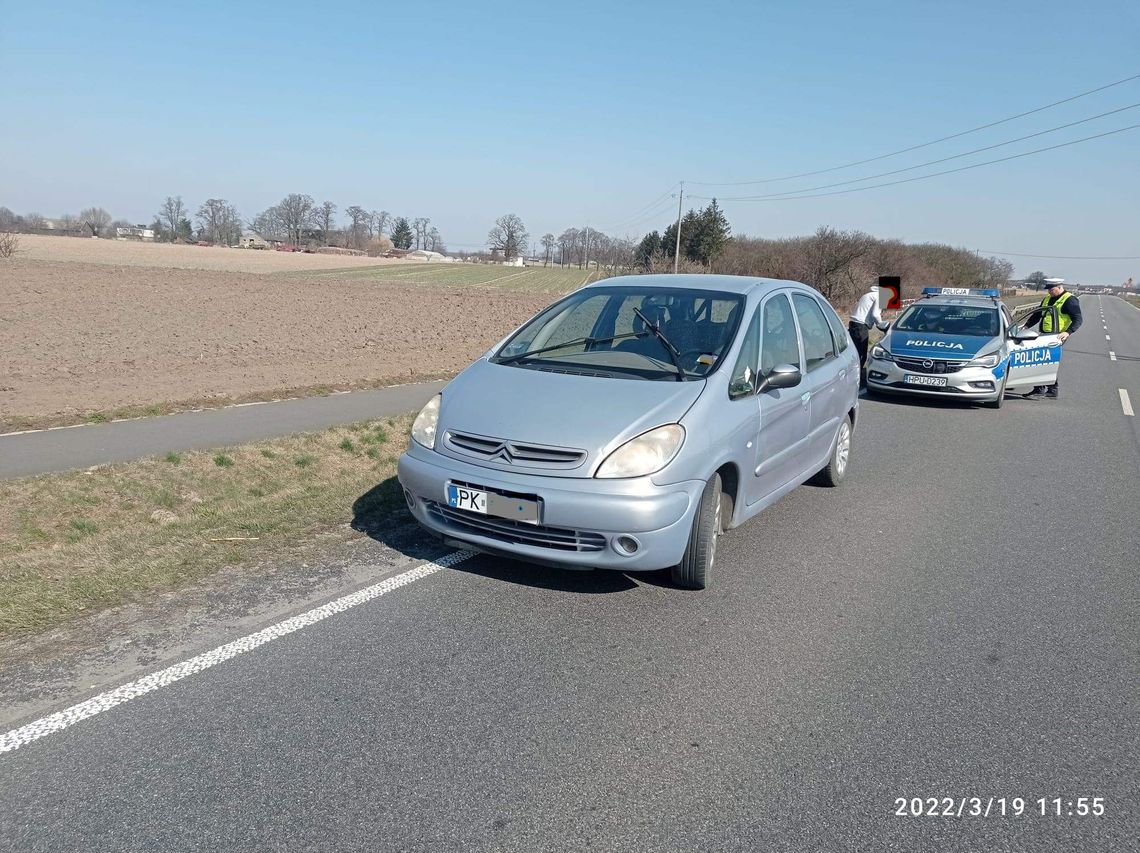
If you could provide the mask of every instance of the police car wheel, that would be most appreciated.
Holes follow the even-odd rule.
[[[1005,391],[1006,385],[1008,381],[1008,375],[1003,381],[1001,385],[1000,391],[995,401],[989,401],[985,403],[985,406],[996,409],[1000,409],[1004,403]]]
[[[841,423],[834,442],[828,464],[816,474],[812,481],[817,484],[832,487],[839,486],[846,477],[852,446],[852,429],[851,420],[848,415]]]
[[[697,590],[705,589],[708,585],[716,554],[717,537],[724,524],[723,509],[725,502],[722,497],[722,487],[720,475],[716,474],[706,484],[694,519],[686,549],[680,563],[671,568],[671,581],[681,588]]]

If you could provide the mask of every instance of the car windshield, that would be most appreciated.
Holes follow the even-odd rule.
[[[627,286],[584,289],[553,305],[522,327],[498,352],[492,361],[524,367],[624,378],[668,381],[701,379],[719,366],[739,326],[744,300],[742,295],[713,291],[680,289],[655,289]],[[670,354],[666,341],[677,351]]]
[[[993,307],[950,304],[917,304],[910,307],[895,323],[895,328],[904,331],[968,336],[993,337],[1000,333],[1000,323],[997,309]]]

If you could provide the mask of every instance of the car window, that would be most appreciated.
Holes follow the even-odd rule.
[[[997,310],[992,307],[946,303],[922,303],[911,306],[895,323],[895,328],[904,331],[984,337],[994,337],[1000,333],[1000,323]]]
[[[762,336],[760,371],[762,375],[766,375],[778,364],[790,364],[802,370],[799,348],[799,343],[791,307],[786,295],[778,294],[766,302],[763,307]]]
[[[824,314],[833,333],[833,338],[839,353],[846,351],[850,344],[848,334],[836,312],[829,303],[823,302],[821,306]]]
[[[739,399],[747,395],[754,390],[757,384],[757,368],[759,353],[761,312],[758,308],[754,313],[752,320],[745,335],[738,358],[731,377],[729,387],[729,395],[731,399]]]
[[[803,338],[806,367],[808,372],[820,366],[837,355],[830,327],[819,304],[815,299],[803,294],[794,294],[793,299]]]

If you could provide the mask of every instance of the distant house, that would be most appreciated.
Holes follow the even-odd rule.
[[[270,242],[258,234],[249,232],[242,235],[238,245],[242,248],[253,249],[266,249],[270,248]]]
[[[149,242],[153,242],[155,238],[155,233],[153,229],[141,226],[116,227],[116,238],[120,240],[133,240]]]

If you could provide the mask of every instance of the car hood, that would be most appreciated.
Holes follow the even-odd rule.
[[[679,421],[703,392],[706,381],[643,381],[561,373],[497,364],[481,359],[458,376],[443,390],[436,450],[442,454],[474,464],[509,471],[568,477],[589,477],[608,454],[633,437],[658,426]],[[577,463],[536,459],[535,447],[583,451],[584,455]],[[512,443],[505,454],[488,444],[458,443],[466,436]],[[513,453],[515,443],[523,446],[521,453]]]
[[[902,330],[892,328],[882,343],[893,355],[913,358],[968,359],[991,351],[999,346],[1001,339],[997,337],[966,336]]]

